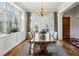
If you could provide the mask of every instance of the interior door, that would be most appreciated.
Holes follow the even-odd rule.
[[[63,17],[63,23],[62,21],[63,30],[62,28],[63,32],[63,34],[62,32],[63,36],[63,40],[69,40],[70,38],[70,17]]]

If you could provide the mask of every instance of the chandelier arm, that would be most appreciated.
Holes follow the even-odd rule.
[[[43,6],[43,4],[42,0],[41,1],[41,8],[39,12],[37,12],[37,15],[42,16],[42,17],[46,15],[47,15],[46,11],[44,10],[42,6]]]

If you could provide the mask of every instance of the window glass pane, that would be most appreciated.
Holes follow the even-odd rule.
[[[14,14],[17,14],[17,10],[18,9],[14,8]]]
[[[14,8],[14,14],[19,15],[20,15],[20,11]]]
[[[13,6],[12,6],[9,4],[7,4],[6,9],[11,12],[14,13],[14,9]]]
[[[6,7],[9,12],[10,10],[10,6],[8,4],[7,7]]]
[[[1,9],[0,11],[0,22],[6,21],[5,20],[5,14]]]
[[[7,19],[6,20],[10,22],[13,21],[13,15],[9,13],[7,13],[6,16]]]
[[[3,22],[0,22],[0,33],[3,33]]]
[[[47,31],[53,32],[54,30],[54,24],[53,13],[48,13],[46,16],[42,17],[38,16],[37,13],[32,13],[31,16],[31,29],[34,29],[36,32],[38,28],[38,32],[42,31],[44,29]]]
[[[19,24],[20,20],[18,16],[14,16],[14,27],[18,32],[19,30],[20,26],[20,22]]]
[[[12,22],[6,22],[6,33],[11,33],[12,26]]]
[[[0,8],[4,8],[4,2],[0,2]]]
[[[17,28],[18,26],[18,19],[15,15],[14,22],[14,27]]]
[[[14,16],[14,21],[18,22],[17,23],[17,27],[20,28],[21,24],[21,12],[17,10],[16,9],[15,18]]]
[[[32,20],[34,21],[35,19],[35,21],[38,20],[39,20],[40,16],[37,15],[37,13],[32,13],[31,16],[32,14],[31,19]]]

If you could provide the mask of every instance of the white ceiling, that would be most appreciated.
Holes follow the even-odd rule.
[[[48,12],[57,12],[59,7],[60,7],[63,2],[42,2],[42,4],[41,6],[41,2],[16,2],[16,4],[24,10],[26,10],[28,12],[38,12],[36,11],[40,10],[41,7],[43,7],[43,9],[44,9]]]

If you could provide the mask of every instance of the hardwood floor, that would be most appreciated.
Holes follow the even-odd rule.
[[[18,52],[19,52],[23,49],[26,44],[27,44],[28,40],[26,40],[24,41],[17,46],[9,52],[3,56],[16,56]]]
[[[74,46],[71,44],[65,41],[59,41],[62,46],[67,53],[71,56],[79,56],[79,49]],[[21,43],[16,47],[6,54],[4,55],[7,56],[16,56],[17,54],[18,53],[23,49],[26,44],[27,44],[28,40],[25,40],[25,41]]]
[[[79,56],[79,49],[74,46],[70,43],[66,41],[60,41],[60,42],[62,46],[65,50],[66,52],[72,56]]]

